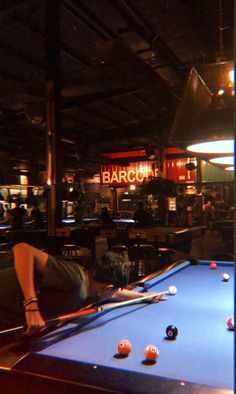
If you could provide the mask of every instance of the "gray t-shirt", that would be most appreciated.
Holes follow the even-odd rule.
[[[83,305],[88,295],[88,283],[86,273],[83,267],[75,262],[62,260],[53,256],[49,256],[45,272],[43,274],[35,270],[34,275],[35,287],[39,292],[38,298],[40,311],[45,320],[59,315],[76,311]],[[25,318],[23,305],[24,297],[18,281],[16,272],[14,267],[0,271],[0,329],[2,329],[24,324]]]

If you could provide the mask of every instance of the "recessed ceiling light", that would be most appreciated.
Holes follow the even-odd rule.
[[[234,140],[232,139],[230,140],[224,140],[214,141],[196,144],[188,146],[186,150],[197,153],[206,153],[206,154],[210,153],[214,154],[223,153],[233,153],[234,151]]]

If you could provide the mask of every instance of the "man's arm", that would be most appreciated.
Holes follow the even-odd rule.
[[[41,330],[45,325],[45,323],[40,313],[38,306],[37,298],[35,290],[34,281],[34,271],[35,265],[39,271],[43,273],[46,267],[48,259],[48,254],[42,251],[37,249],[32,246],[25,243],[20,243],[15,245],[13,249],[15,261],[15,267],[18,279],[25,298],[25,314],[27,325],[27,329],[26,334],[30,335]]]
[[[125,289],[119,289],[112,295],[111,299],[115,301],[123,301],[141,298],[147,296],[147,293],[144,293],[136,292],[131,290]],[[160,298],[160,296],[159,295],[156,299],[155,296],[154,298],[148,301],[149,302],[158,302]],[[151,295],[152,293],[148,293],[149,294]],[[153,293],[153,295],[155,295],[155,293]]]

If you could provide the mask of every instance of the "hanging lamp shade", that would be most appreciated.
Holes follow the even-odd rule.
[[[177,146],[183,149],[187,149],[207,159],[205,156],[233,153],[234,117],[234,97],[233,76],[232,72],[233,68],[233,62],[225,62],[206,65],[197,70],[192,67],[185,89],[184,93],[179,105],[169,139],[170,144]],[[208,143],[207,150],[202,144]],[[227,149],[224,145],[225,140],[228,145]],[[216,142],[218,142],[218,146],[216,149]],[[195,144],[200,144],[196,148]],[[210,146],[213,142],[213,147]]]
[[[209,161],[214,164],[228,165],[228,166],[230,165],[234,165],[234,157],[232,156],[224,156],[222,157],[218,157],[210,159]]]

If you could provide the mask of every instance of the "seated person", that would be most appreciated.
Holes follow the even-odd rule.
[[[24,225],[25,215],[26,217],[26,212],[27,212],[25,208],[21,207],[22,202],[20,198],[18,198],[14,201],[16,206],[12,209],[9,212],[9,214],[11,219],[11,223],[12,229],[16,230],[23,229]]]
[[[113,227],[114,225],[114,224],[107,208],[108,207],[103,207],[101,211],[99,219],[102,224],[104,224],[104,226],[109,227]]]
[[[26,222],[27,225],[31,225],[35,228],[43,228],[43,217],[41,212],[39,208],[38,207],[38,203],[36,202],[35,201],[32,205],[32,209],[30,213],[30,220]]]
[[[74,312],[83,306],[91,303],[107,299],[124,300],[140,298],[146,295],[123,289],[128,283],[128,268],[119,254],[112,252],[108,252],[99,259],[95,264],[91,264],[89,272],[77,263],[73,262],[65,262],[25,243],[17,243],[13,249],[15,266],[0,272],[0,329],[5,329],[21,325],[27,323],[26,335],[30,335],[38,332],[45,327],[45,319],[53,318],[62,314]]]
[[[142,202],[139,202],[137,211],[134,213],[133,218],[137,227],[145,227],[151,224],[152,224],[152,219],[151,215],[148,211],[144,210]]]

